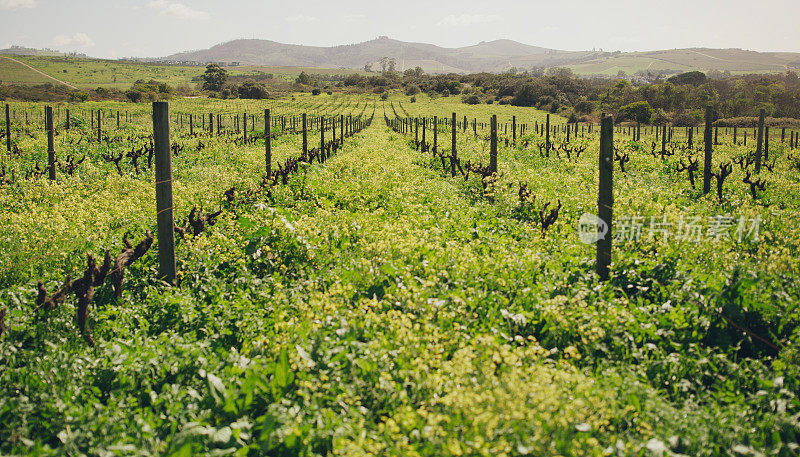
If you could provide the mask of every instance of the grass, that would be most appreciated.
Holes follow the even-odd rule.
[[[9,56],[58,79],[82,89],[109,88],[124,90],[130,88],[135,81],[153,79],[170,84],[174,87],[181,86],[195,87],[198,83],[193,79],[202,75],[205,69],[201,66],[189,66],[171,65],[140,62],[130,62],[67,57]],[[232,76],[270,74],[283,80],[292,82],[302,72],[325,75],[334,75],[364,73],[357,70],[321,68],[239,66],[241,67],[226,67]],[[56,83],[48,78],[6,59],[0,59],[0,80],[7,84],[27,84]]]
[[[228,134],[192,137],[173,115],[173,141],[186,148],[173,157],[176,218],[183,221],[193,206],[224,211],[214,225],[178,241],[179,283],[172,287],[159,281],[155,247],[126,272],[123,295],[116,299],[106,285],[98,288],[88,314],[97,345],[89,348],[76,330],[74,296],[50,312],[32,312],[38,279],[51,291],[68,275],[80,277],[87,253],[118,252],[127,231],[137,240],[154,227],[152,170],[137,174],[127,158],[119,172],[101,156],[147,145],[149,106],[103,103],[72,107],[77,127],[56,137],[57,155],[88,156],[71,177],[61,171],[55,182],[34,178],[0,186],[0,250],[11,254],[0,263],[0,301],[7,305],[7,333],[0,337],[0,434],[0,453],[12,455],[349,455],[357,456],[686,455],[794,455],[800,438],[798,389],[800,177],[789,146],[773,136],[770,147],[774,168],[759,175],[767,187],[753,199],[738,165],[725,183],[722,201],[693,188],[675,165],[698,151],[683,148],[683,129],[674,130],[674,156],[652,156],[649,130],[639,144],[617,130],[615,150],[630,157],[625,174],[614,164],[616,233],[627,217],[666,218],[677,229],[680,219],[763,218],[759,238],[709,237],[699,243],[669,238],[615,239],[610,281],[601,284],[594,275],[594,247],[578,241],[578,221],[597,207],[598,132],[584,129],[566,145],[560,117],[551,116],[559,152],[539,153],[543,138],[532,129],[547,113],[528,108],[461,104],[458,98],[392,97],[383,104],[374,97],[301,95],[274,101],[173,100],[173,114],[224,113]],[[307,113],[370,115],[375,106],[375,119],[368,128],[350,137],[328,161],[303,160],[288,182],[258,191],[264,160],[264,140],[243,146],[228,116],[271,108],[274,116]],[[392,106],[403,115],[501,119],[497,175],[486,182],[475,176],[452,178],[437,156],[415,149],[412,139],[385,126],[383,114],[394,120]],[[18,176],[44,160],[47,142],[40,128],[15,122],[14,138],[22,153],[3,160]],[[92,143],[82,110],[102,108],[106,113],[126,107],[139,113],[136,122],[106,131],[120,142]],[[487,131],[459,131],[455,142],[461,162],[488,163]],[[750,151],[722,134],[714,152],[714,169]],[[284,135],[275,140],[275,163],[301,155],[300,135]],[[529,128],[514,145],[503,127],[514,116]],[[563,206],[555,223],[543,232],[540,217],[560,201]],[[450,127],[439,126],[439,151],[449,155]],[[42,104],[14,104],[15,113],[40,113]],[[220,194],[234,184],[240,194],[232,203]],[[319,132],[311,132],[309,145],[319,143]]]

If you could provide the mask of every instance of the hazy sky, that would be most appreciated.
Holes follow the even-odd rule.
[[[257,38],[289,43],[324,46],[362,42],[383,35],[400,40],[426,42],[448,47],[457,47],[500,38],[513,39],[527,44],[565,50],[585,50],[595,48],[626,51],[696,47],[731,47],[764,51],[800,51],[800,0],[680,0],[664,1],[632,0],[492,1],[460,0],[450,2],[405,0],[387,2],[355,0],[300,1],[208,0],[0,0],[0,48],[15,44],[83,52],[97,57],[163,56],[180,51],[206,48],[218,43],[239,38]]]

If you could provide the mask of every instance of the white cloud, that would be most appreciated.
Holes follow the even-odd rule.
[[[95,46],[94,41],[86,33],[76,33],[72,36],[64,35],[58,35],[53,38],[52,43],[55,46],[59,47],[82,48],[91,47]]]
[[[439,26],[470,26],[470,25],[496,22],[502,20],[502,16],[491,14],[493,15],[471,14],[464,13],[459,15],[449,15],[440,20],[436,25]]]
[[[29,8],[34,8],[37,4],[36,0],[0,0],[0,10],[9,10]]]
[[[294,16],[286,17],[285,20],[291,23],[305,23],[305,24],[317,22],[318,18],[313,16],[309,16],[300,14]]]
[[[168,0],[154,0],[147,3],[147,7],[157,10],[160,16],[169,16],[181,19],[196,20],[204,20],[209,18],[210,14],[204,11],[196,10],[182,3]]]

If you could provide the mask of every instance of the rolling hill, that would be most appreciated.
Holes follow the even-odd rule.
[[[296,66],[339,68],[363,68],[365,64],[372,64],[376,70],[382,57],[395,58],[399,70],[421,66],[426,72],[502,72],[511,68],[528,69],[536,67],[568,66],[579,74],[615,75],[620,71],[632,74],[642,70],[677,72],[696,70],[705,71],[714,70],[741,73],[779,72],[800,67],[800,53],[770,53],[733,49],[717,49],[695,48],[639,52],[565,51],[532,46],[509,40],[497,40],[459,48],[447,48],[423,43],[405,42],[384,37],[356,44],[327,47],[319,47],[287,44],[266,40],[235,40],[217,45],[208,49],[179,53],[157,60],[188,62],[238,62],[243,65]]]

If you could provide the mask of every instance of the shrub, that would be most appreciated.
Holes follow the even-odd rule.
[[[251,81],[247,81],[241,85],[236,89],[238,94],[239,98],[246,99],[263,99],[268,98],[269,95],[266,88],[263,84],[255,83]]]
[[[388,99],[389,95],[388,92],[383,92],[381,95],[380,99],[384,101]]]
[[[316,96],[321,94],[321,90],[317,88],[316,88],[311,91],[312,95]]]
[[[673,118],[672,122],[674,126],[683,127],[693,127],[698,125],[701,123],[700,120],[688,113],[682,113],[677,115]]]
[[[125,95],[128,100],[134,103],[137,103],[141,101],[143,97],[143,93],[137,90],[135,90],[131,89],[126,92]]]
[[[406,88],[405,93],[408,96],[413,96],[420,92],[420,91],[419,87],[415,85],[411,85]]]
[[[574,106],[575,111],[582,114],[591,114],[594,109],[594,105],[590,100],[585,99],[580,101],[576,104]]]
[[[416,97],[414,96],[413,96],[410,98],[410,102],[413,103],[417,102],[416,101]]]
[[[647,101],[639,101],[641,102],[636,102],[620,107],[620,120],[626,119],[642,123],[649,123],[653,115],[653,109]]]
[[[464,99],[464,103],[471,105],[476,105],[480,103],[480,98],[476,95],[474,94],[469,96]]]

